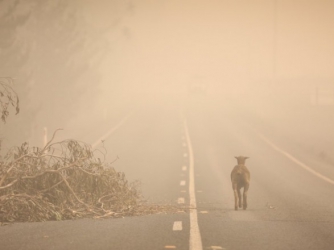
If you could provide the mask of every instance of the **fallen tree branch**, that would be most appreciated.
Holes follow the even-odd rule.
[[[86,217],[100,218],[130,216],[157,213],[176,212],[181,209],[168,205],[156,205],[142,204],[141,197],[136,185],[127,181],[124,173],[116,171],[110,164],[116,161],[119,157],[110,163],[101,162],[94,154],[90,145],[75,140],[66,140],[59,142],[52,142],[42,149],[32,148],[26,143],[19,147],[11,149],[5,157],[6,161],[0,161],[0,222],[60,220],[71,219]]]
[[[15,180],[5,186],[0,187],[0,189],[3,189],[8,188],[15,184],[18,180],[16,178]]]

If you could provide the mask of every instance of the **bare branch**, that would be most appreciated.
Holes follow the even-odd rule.
[[[47,149],[45,148],[48,148],[50,144],[53,140],[55,136],[58,131],[62,130],[64,129],[60,128],[58,130],[57,128],[53,134],[52,138],[51,139],[44,147],[41,152],[43,152]]]
[[[0,189],[4,189],[10,187],[15,184],[18,180],[18,179],[15,180],[5,186],[1,187],[0,188]]]

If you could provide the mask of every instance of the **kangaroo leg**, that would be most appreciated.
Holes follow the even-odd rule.
[[[240,208],[241,208],[243,203],[243,198],[241,194],[241,190],[239,187],[237,191],[238,195],[238,199],[239,203],[238,201],[239,205],[238,203],[239,207]]]
[[[237,189],[234,189],[234,193],[235,203],[235,210],[238,210],[238,196]]]
[[[237,186],[235,182],[234,184],[233,182],[232,187],[234,193],[235,205],[235,210],[238,210],[238,199]]]
[[[244,188],[243,199],[243,208],[244,210],[247,209],[247,195],[249,187],[249,184],[247,184],[247,186],[246,184]]]

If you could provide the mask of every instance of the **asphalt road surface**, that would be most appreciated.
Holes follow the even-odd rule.
[[[111,161],[118,155],[120,159],[113,164],[116,169],[124,172],[129,180],[140,180],[143,194],[148,201],[175,204],[182,203],[194,205],[189,213],[163,214],[102,220],[87,219],[71,221],[32,223],[18,223],[0,227],[0,249],[127,249],[190,249],[194,250],[209,249],[245,249],[249,250],[270,249],[334,249],[334,168],[304,153],[291,141],[248,115],[237,109],[227,109],[215,105],[208,100],[197,97],[182,105],[158,101],[154,103],[143,103],[134,110],[119,117],[112,117],[107,122],[108,128],[93,127],[91,133],[86,131],[85,136],[91,134],[91,143],[103,138],[105,147],[108,152],[107,160]],[[231,188],[230,173],[236,162],[236,155],[245,155],[250,157],[246,163],[251,173],[248,210],[235,211],[233,193]],[[108,133],[107,139],[102,137]]]

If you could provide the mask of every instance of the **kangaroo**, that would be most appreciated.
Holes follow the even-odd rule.
[[[236,158],[238,163],[233,169],[231,173],[232,188],[234,192],[235,204],[235,210],[238,210],[238,206],[239,208],[243,207],[244,210],[247,209],[247,195],[249,187],[250,181],[250,173],[246,166],[245,165],[245,160],[249,158],[249,157],[242,156],[238,156],[234,158]],[[243,192],[243,196],[241,196],[241,188],[244,188]]]

